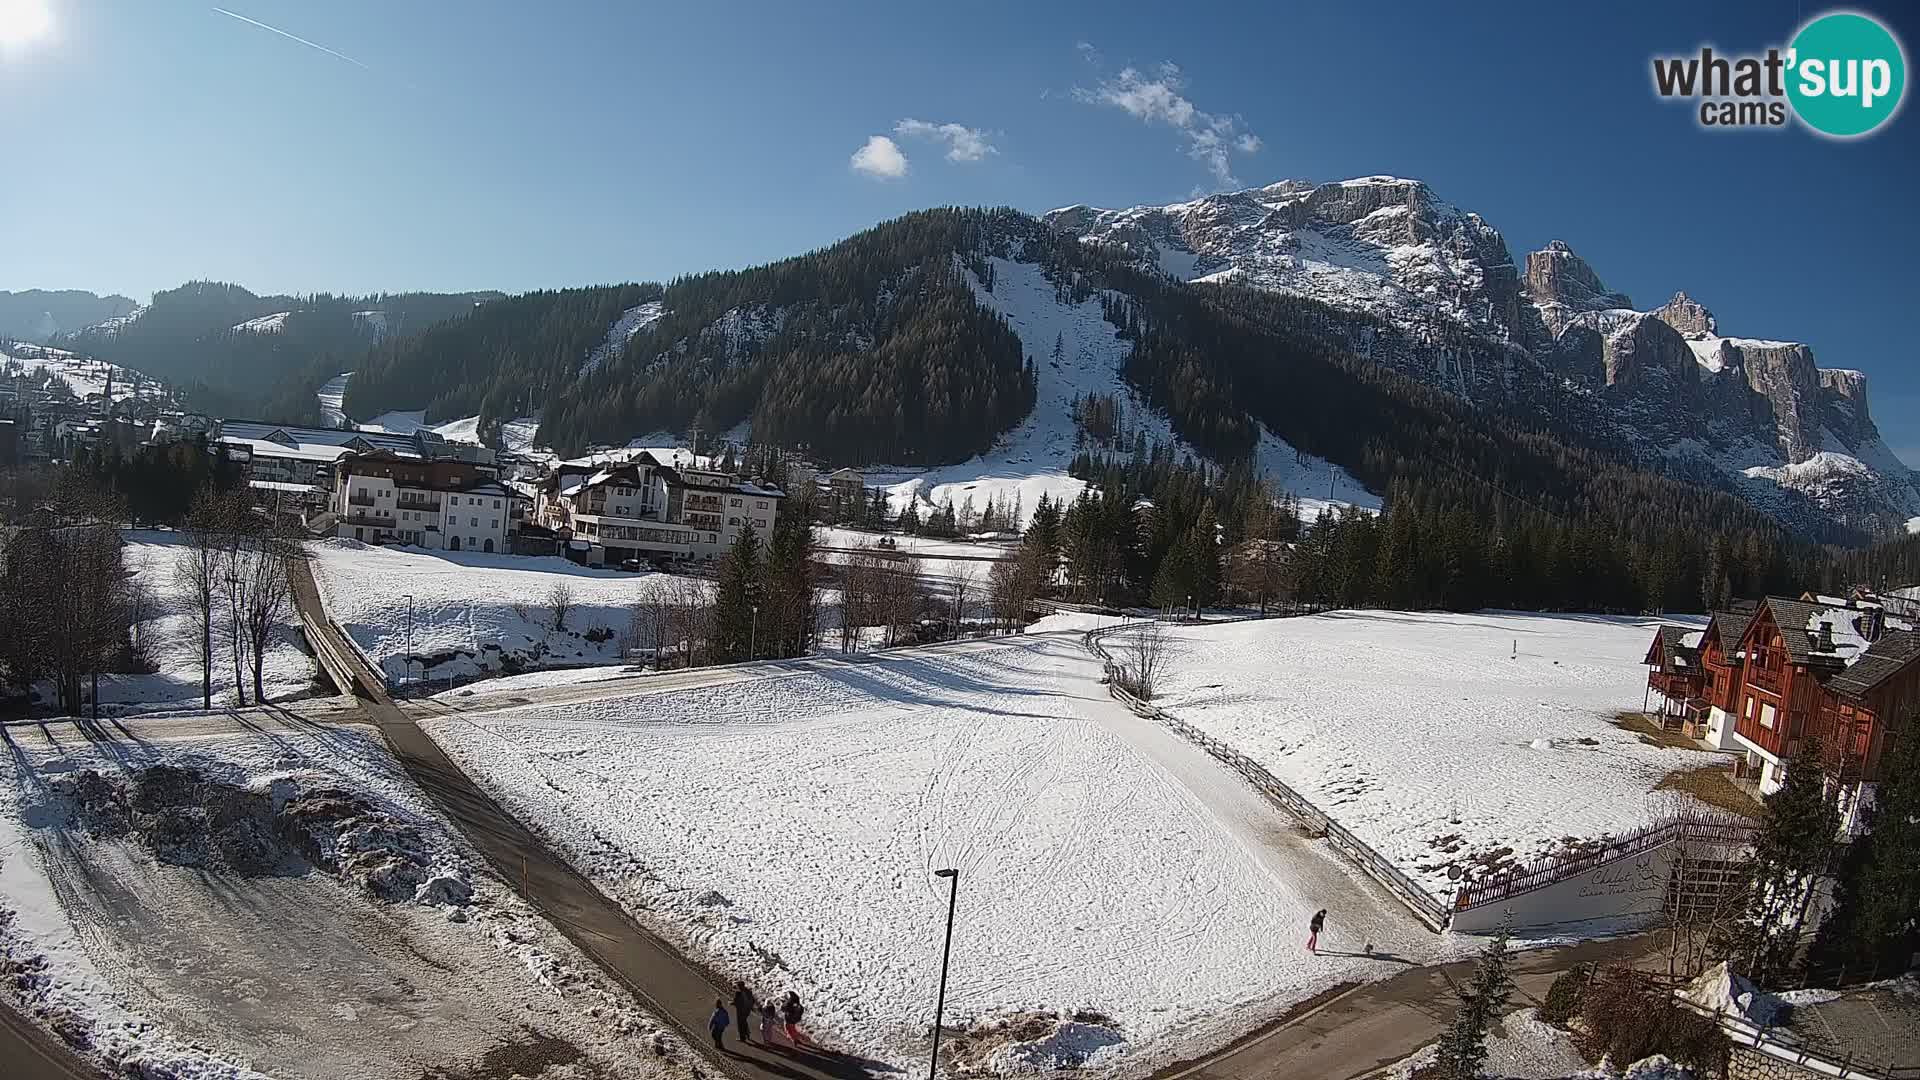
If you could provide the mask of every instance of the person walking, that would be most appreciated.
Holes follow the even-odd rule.
[[[732,1020],[723,1001],[716,1000],[715,1009],[709,1020],[709,1028],[715,1049],[723,1049],[722,1038]]]
[[[1317,954],[1318,938],[1324,927],[1328,912],[1324,909],[1320,909],[1312,917],[1310,921],[1310,931],[1306,946],[1309,953]]]
[[[773,1002],[769,1000],[761,1003],[759,1009],[760,1034],[763,1044],[773,1047],[777,1042],[778,1016]]]
[[[737,982],[732,1001],[740,1042],[751,1043],[750,1023],[756,1011],[756,997],[742,980]]]
[[[791,1044],[796,1047],[813,1045],[813,1041],[803,1033],[799,1026],[804,1016],[804,1008],[796,992],[790,991],[781,1009],[787,1037]]]

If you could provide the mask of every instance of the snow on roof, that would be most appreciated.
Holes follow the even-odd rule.
[[[1701,646],[1704,636],[1704,631],[1696,631],[1685,634],[1680,640],[1681,647],[1691,649],[1697,649]]]
[[[274,457],[287,459],[332,462],[352,452],[352,448],[342,445],[315,444],[302,442],[292,446],[270,439],[246,438],[223,435],[217,441],[228,446],[246,446],[255,457]]]
[[[579,481],[575,483],[561,488],[557,494],[569,497],[576,495],[582,490],[585,485]]]
[[[312,494],[320,492],[321,488],[315,485],[284,482],[267,480],[254,479],[249,481],[249,486],[254,489],[275,491],[300,494]]]
[[[1811,643],[1810,653],[1825,656],[1837,656],[1848,666],[1857,661],[1871,644],[1860,631],[1853,611],[1840,605],[1838,610],[1827,608],[1815,608],[1808,616],[1806,625]],[[1831,647],[1826,647],[1826,635],[1830,629],[1832,640]],[[1822,598],[1822,602],[1829,602],[1828,598]]]

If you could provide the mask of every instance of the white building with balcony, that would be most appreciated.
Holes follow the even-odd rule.
[[[333,465],[333,488],[328,508],[333,517],[332,535],[372,543],[393,543],[453,551],[508,552],[514,493],[484,468],[469,462],[442,460],[428,461],[383,451],[368,454],[350,454]]]
[[[777,518],[784,492],[712,470],[668,467],[644,452],[625,464],[598,466],[562,465],[539,484],[533,522],[568,540],[570,553],[588,564],[619,564],[629,560],[715,562],[750,525],[764,543]]]

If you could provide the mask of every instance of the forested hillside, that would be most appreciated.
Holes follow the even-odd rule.
[[[144,372],[181,389],[194,409],[217,415],[258,417],[288,422],[318,422],[312,391],[328,377],[354,368],[373,343],[466,315],[477,303],[499,294],[399,294],[352,297],[321,294],[298,296],[259,296],[238,285],[216,282],[195,282],[155,294],[151,304],[129,317],[64,336],[61,346]]]

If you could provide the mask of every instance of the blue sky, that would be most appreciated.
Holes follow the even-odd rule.
[[[1808,340],[1824,365],[1868,371],[1875,416],[1891,443],[1920,465],[1920,381],[1908,322],[1920,285],[1920,117],[1910,106],[1876,137],[1841,144],[1805,133],[1701,131],[1687,106],[1656,101],[1650,89],[1650,55],[1778,45],[1820,7],[1793,3],[1564,5],[1212,5],[1188,14],[1164,4],[815,5],[229,0],[221,6],[352,58],[342,59],[198,4],[161,0],[37,0],[52,8],[52,33],[26,46],[0,46],[1,288],[67,287],[145,295],[194,277],[234,280],[262,292],[536,287],[640,279],[759,262],[813,248],[913,208],[951,204],[1022,207],[1171,201],[1227,184],[1387,173],[1418,177],[1502,229],[1517,257],[1555,237],[1566,239],[1613,286],[1649,307],[1682,287],[1717,312],[1724,333]],[[877,135],[906,157],[905,175],[877,179],[850,160]],[[1920,17],[1899,5],[1865,4],[1915,51]],[[884,144],[865,163],[892,165]]]

